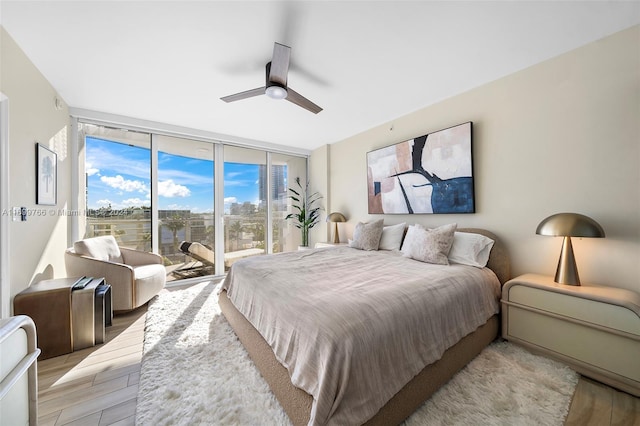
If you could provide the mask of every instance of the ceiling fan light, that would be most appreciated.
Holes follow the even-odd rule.
[[[265,94],[269,97],[273,99],[282,99],[286,98],[288,94],[286,88],[276,85],[272,85],[268,87],[267,87],[265,91]]]

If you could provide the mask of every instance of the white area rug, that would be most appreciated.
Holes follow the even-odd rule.
[[[217,284],[206,282],[185,289],[162,293],[152,301],[147,314],[143,360],[139,388],[136,421],[137,425],[286,425],[290,422],[223,316],[217,304]],[[406,421],[405,425],[563,425],[579,375],[562,364],[532,354],[514,345],[501,341],[489,346]]]

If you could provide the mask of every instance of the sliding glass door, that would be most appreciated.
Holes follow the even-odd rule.
[[[83,125],[85,157],[84,165],[85,175],[85,238],[106,235],[113,235],[120,246],[139,250],[152,251],[151,209],[151,192],[150,134],[90,125]]]
[[[295,250],[300,242],[299,231],[285,217],[290,211],[287,186],[297,177],[306,182],[306,157],[282,154],[206,141],[79,123],[79,151],[78,168],[85,173],[78,185],[78,206],[85,206],[86,214],[77,217],[79,239],[112,234],[120,246],[159,253],[163,258],[168,281],[225,273],[237,260],[252,256]]]
[[[214,252],[215,240],[214,191],[214,145],[211,143],[158,135],[153,135],[154,147],[157,147],[157,189],[159,253],[163,256],[168,273],[167,280],[174,280],[215,274]]]
[[[301,237],[300,230],[294,226],[293,221],[285,219],[287,214],[291,212],[291,206],[288,189],[290,184],[295,182],[296,177],[299,177],[303,185],[306,181],[306,158],[282,154],[271,154],[271,198],[272,242],[273,253],[297,250],[297,246],[301,244]]]
[[[269,194],[267,183],[267,152],[230,146],[224,146],[224,252],[225,272],[235,261],[248,257],[266,253],[267,205],[267,198]]]

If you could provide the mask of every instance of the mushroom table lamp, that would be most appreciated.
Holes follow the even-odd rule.
[[[346,222],[346,217],[342,214],[338,212],[334,212],[330,214],[327,217],[326,221],[331,223],[335,223],[333,243],[337,243],[336,244],[340,242],[339,237],[338,227],[338,223],[345,222]]]
[[[605,233],[602,227],[594,220],[584,215],[573,213],[558,213],[544,219],[538,226],[536,230],[536,234],[548,236],[560,236],[564,237],[563,243],[557,268],[554,281],[558,283],[579,286],[580,282],[571,241],[571,237],[582,237],[605,238]]]

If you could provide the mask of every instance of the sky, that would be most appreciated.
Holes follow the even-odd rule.
[[[148,149],[87,137],[86,142],[87,203],[89,208],[95,209],[111,205],[112,209],[146,206],[150,206],[150,153]],[[196,213],[213,212],[213,186],[214,166],[213,161],[209,161],[173,155],[160,152],[158,160],[158,176],[159,210],[190,210]],[[249,164],[225,163],[224,172],[225,213],[233,202],[243,203],[245,201],[258,204],[258,166]]]

